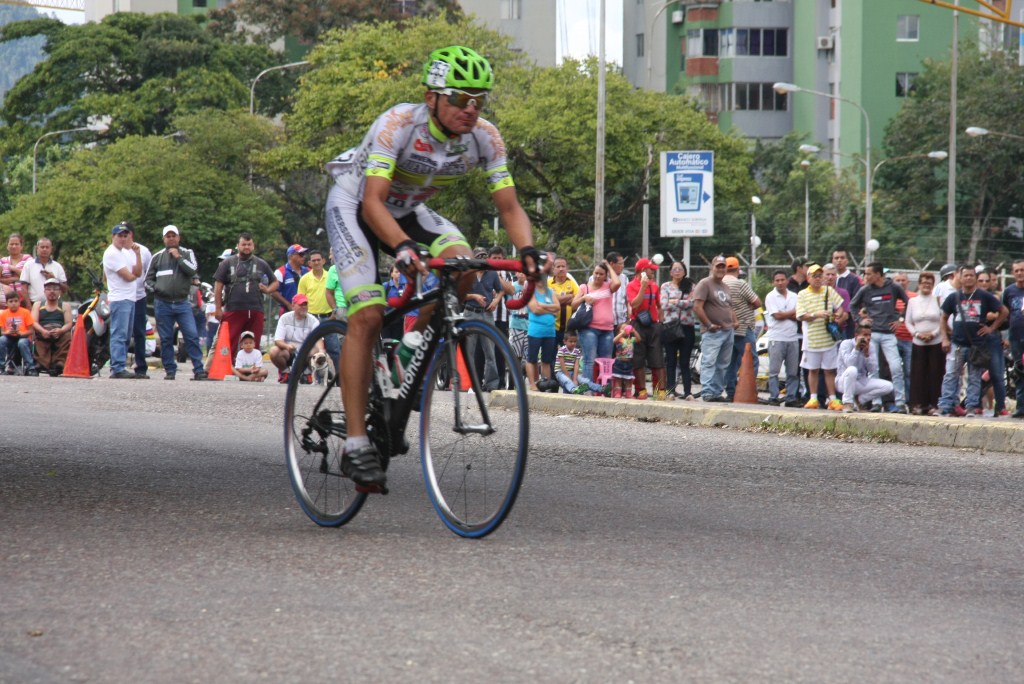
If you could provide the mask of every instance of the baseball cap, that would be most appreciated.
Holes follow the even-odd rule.
[[[223,251],[218,257],[219,261],[227,258],[233,255],[233,249],[229,248]]]
[[[474,258],[487,258],[487,250],[482,248],[478,248],[474,250]]]
[[[956,265],[951,263],[947,263],[942,266],[940,270],[940,279],[944,280],[946,278],[954,274],[957,269]]]
[[[287,252],[287,256],[291,256],[296,253],[303,253],[308,250],[299,244],[297,243],[288,247]]]
[[[306,295],[302,294],[295,294],[292,299],[292,304],[297,305],[308,304],[308,299]]]
[[[713,266],[720,263],[724,265],[727,261],[725,257],[721,255],[716,255],[711,261],[711,265]]]
[[[792,263],[791,267],[794,272],[797,268],[802,267],[808,264],[807,260],[803,258],[796,258]]]
[[[640,271],[648,269],[655,269],[659,268],[657,264],[646,258],[642,258],[635,264],[635,270]]]
[[[49,278],[44,281],[44,286],[47,285],[54,284],[59,286],[61,284],[59,280],[56,278]]]
[[[823,271],[823,268],[819,265],[815,263],[810,263],[812,264],[808,264],[807,271],[808,275],[812,274],[819,271]]]
[[[174,233],[180,235],[180,232],[176,226],[172,225],[166,225],[162,231],[162,235],[165,236],[169,233]]]
[[[738,258],[730,256],[725,259],[727,269],[740,269],[740,264]]]
[[[243,339],[249,337],[247,338],[255,339],[254,333],[251,331],[246,330],[242,332],[239,337],[239,340]]]
[[[112,227],[111,235],[118,235],[123,233],[132,232],[132,230],[126,223],[120,223]]]

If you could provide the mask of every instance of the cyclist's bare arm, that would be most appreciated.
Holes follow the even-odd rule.
[[[492,192],[492,198],[499,213],[500,220],[505,227],[513,244],[517,249],[534,244],[530,220],[518,201],[515,186],[508,186]],[[526,274],[532,276],[536,274]]]
[[[367,176],[365,180],[365,188],[362,203],[363,217],[378,238],[392,249],[410,238],[401,228],[395,219],[387,209],[386,203],[391,187],[391,180],[378,176]],[[426,274],[427,270],[422,262],[417,265],[421,272]]]

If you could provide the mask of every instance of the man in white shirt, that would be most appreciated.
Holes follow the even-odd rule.
[[[309,334],[320,324],[320,320],[308,313],[308,297],[303,294],[295,294],[291,301],[291,310],[281,315],[278,321],[274,337],[274,344],[269,351],[270,360],[279,370],[279,383],[287,383],[289,376],[289,369],[297,352]],[[319,343],[319,351],[323,351],[323,344],[322,339]]]
[[[109,322],[110,332],[109,346],[110,350],[111,379],[132,379],[136,377],[134,373],[126,369],[128,340],[132,330],[135,310],[136,282],[141,282],[144,271],[140,246],[125,247],[131,243],[131,228],[124,221],[112,228],[112,243],[105,251],[103,257],[103,268],[107,283],[110,314]]]
[[[135,305],[132,330],[135,377],[139,379],[148,379],[146,358],[147,352],[147,334],[148,318],[146,310],[147,293],[145,287],[145,275],[148,271],[152,258],[152,254],[148,248],[135,241],[134,226],[129,222],[123,222],[130,232],[125,247],[133,250],[138,246],[141,257],[143,277],[135,281],[136,289],[134,300]]]
[[[786,393],[785,405],[791,407],[800,407],[802,403],[799,398],[800,327],[796,319],[797,295],[788,289],[788,276],[785,270],[777,270],[773,276],[774,289],[766,295],[764,316],[768,331],[769,372],[768,383],[770,397],[768,402],[777,406],[783,402],[779,396],[779,372],[785,362]]]
[[[47,279],[54,278],[60,282],[62,294],[66,294],[68,290],[66,274],[62,266],[52,259],[52,241],[48,238],[42,237],[37,240],[34,259],[27,261],[23,269],[19,280],[28,286],[22,288],[23,297],[27,299],[23,302],[29,309],[37,302],[42,303],[46,300],[44,284]]]

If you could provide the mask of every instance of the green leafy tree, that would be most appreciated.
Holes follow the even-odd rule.
[[[1024,155],[1024,141],[992,135],[973,140],[961,130],[958,136],[956,204],[958,240],[955,253],[972,264],[979,259],[992,264],[1018,256],[1022,245],[1019,238],[992,240],[1005,227],[1008,216],[1024,216],[1024,183],[1019,162]],[[901,253],[920,253],[922,257],[939,259],[945,252],[947,167],[917,159],[884,164],[875,180],[877,213],[889,238]],[[981,53],[975,45],[962,45],[959,57],[958,92],[958,119],[963,127],[976,126],[1024,137],[1024,121],[1020,118],[1019,103],[1024,100],[1024,74],[1016,62],[1016,55],[999,51]],[[915,80],[912,95],[886,129],[884,144],[888,156],[925,155],[930,151],[948,148],[951,61],[930,60]]]
[[[420,0],[408,4],[391,0],[238,0],[225,7],[210,12],[214,30],[223,36],[236,35],[254,36],[258,40],[270,42],[286,37],[295,37],[308,46],[314,44],[329,30],[349,28],[360,23],[403,20],[414,7],[416,14],[423,16],[445,12],[454,19],[462,14],[457,0]]]
[[[157,250],[161,245],[161,226],[172,223],[181,228],[185,245],[196,250],[203,276],[209,278],[216,266],[216,257],[224,248],[234,246],[239,231],[251,231],[265,250],[279,246],[283,219],[272,198],[253,191],[232,165],[241,166],[250,137],[267,139],[272,133],[243,113],[229,120],[227,115],[213,112],[180,121],[187,142],[176,142],[173,138],[129,136],[107,146],[81,151],[47,173],[38,194],[22,196],[13,209],[0,216],[0,235],[16,230],[24,234],[29,244],[42,234],[52,239],[59,259],[68,270],[72,285],[84,282],[84,267],[96,269],[109,240],[110,226],[124,219],[135,223],[140,241]],[[223,128],[234,128],[234,136],[227,135]]]

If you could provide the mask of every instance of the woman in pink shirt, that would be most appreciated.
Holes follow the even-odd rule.
[[[583,353],[583,359],[580,375],[580,383],[586,381],[593,391],[601,391],[602,387],[593,382],[592,370],[595,358],[611,358],[613,350],[614,329],[613,294],[622,286],[618,276],[605,260],[594,266],[592,276],[588,283],[580,287],[580,293],[572,302],[573,311],[586,302],[593,307],[593,317],[590,326],[579,331],[579,344]]]

